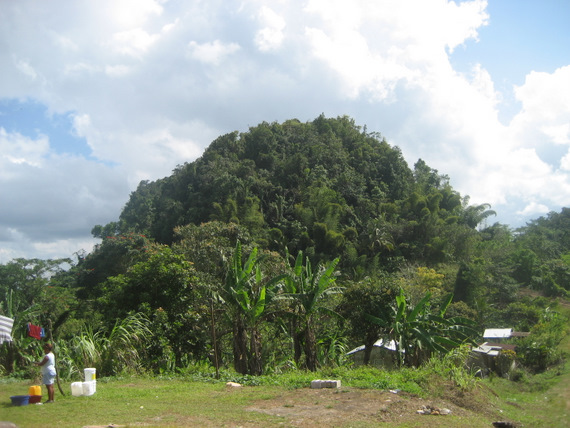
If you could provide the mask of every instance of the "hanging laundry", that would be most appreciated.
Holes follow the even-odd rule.
[[[13,340],[11,336],[12,328],[14,320],[10,318],[2,316],[0,316],[0,344],[1,344],[5,341],[10,342]]]
[[[29,322],[27,326],[28,328],[28,336],[31,337],[35,338],[39,340],[42,338],[41,333],[42,328],[39,326],[34,325],[30,323]]]
[[[44,338],[45,336],[45,332],[44,328],[41,328],[41,330],[40,334],[41,338]]]

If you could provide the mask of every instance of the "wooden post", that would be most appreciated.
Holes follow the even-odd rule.
[[[218,351],[217,346],[217,342],[215,328],[214,313],[214,309],[213,298],[210,299],[211,307],[211,330],[213,346],[214,354],[214,362],[216,373],[216,379],[220,379],[219,370]]]
[[[58,359],[56,358],[55,358],[56,378],[57,383],[59,391],[64,397],[65,395],[60,382],[59,374],[59,370],[57,368],[57,363]],[[52,345],[54,350],[55,350],[55,344],[53,340],[52,331],[52,324],[51,319],[48,319],[48,338]],[[55,356],[55,352],[54,351],[54,356]]]

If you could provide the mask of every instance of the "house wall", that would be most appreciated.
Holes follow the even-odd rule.
[[[370,366],[381,368],[390,369],[395,367],[397,358],[396,357],[395,352],[387,349],[378,347],[374,347],[371,352],[370,361]],[[352,355],[355,366],[363,365],[364,355],[364,350],[356,352]]]

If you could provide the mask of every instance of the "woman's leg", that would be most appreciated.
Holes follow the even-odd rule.
[[[52,384],[48,384],[50,385],[46,385],[46,387],[48,391],[48,401],[54,402],[54,385]]]

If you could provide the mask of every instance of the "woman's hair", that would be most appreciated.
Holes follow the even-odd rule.
[[[44,349],[48,350],[50,353],[53,349],[53,345],[50,343],[45,343],[44,345]]]

